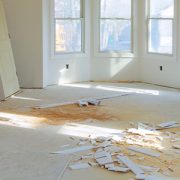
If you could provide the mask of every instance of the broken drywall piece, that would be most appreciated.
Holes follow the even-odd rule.
[[[144,157],[139,157],[138,160],[142,160],[141,161],[145,159]]]
[[[104,142],[99,144],[98,147],[101,148],[105,148],[112,145],[113,144],[109,141],[104,141]]]
[[[172,151],[176,153],[176,154],[180,154],[180,150],[174,150]]]
[[[130,146],[132,147],[128,147],[128,149],[136,152],[151,156],[155,157],[159,157],[160,155],[160,154],[155,152],[148,149],[137,147]]]
[[[88,143],[87,141],[81,141],[77,144],[81,146],[82,145],[84,145]]]
[[[180,149],[180,144],[175,144],[174,143],[173,148],[178,149]]]
[[[157,125],[159,128],[156,129],[165,129],[172,128],[179,127],[180,125],[178,122],[174,121],[169,121],[171,122],[165,122]]]
[[[111,156],[110,153],[109,153],[105,151],[100,151],[102,152],[96,152],[94,156],[95,160],[96,159],[104,157],[110,157]]]
[[[114,164],[106,164],[105,167],[107,169],[115,167],[114,166]]]
[[[113,163],[113,161],[111,157],[112,156],[106,156],[108,157],[104,157],[96,159],[97,163],[102,166],[102,165],[109,164]]]
[[[117,158],[130,169],[133,173],[137,175],[144,174],[144,171],[137,165],[127,157],[125,156],[118,156]]]
[[[77,163],[69,166],[71,170],[77,170],[82,169],[86,169],[92,167],[87,163]]]
[[[99,106],[101,103],[101,101],[96,99],[90,99],[92,100],[88,100],[88,104],[90,105]]]
[[[105,147],[104,150],[108,152],[114,154],[112,153],[117,153],[121,152],[121,148],[116,146],[108,146],[110,147]]]
[[[146,175],[142,174],[138,174],[137,176],[136,174],[136,180],[145,180],[146,179]]]
[[[162,173],[162,174],[166,176],[170,176],[170,172],[171,171],[167,170]]]
[[[87,106],[88,106],[88,102],[84,100],[80,100],[79,99],[78,104],[80,107]]]
[[[161,169],[160,168],[148,166],[138,165],[143,171],[148,172],[157,172]]]
[[[82,158],[80,159],[93,159],[94,157],[94,155],[85,155],[80,157]]]
[[[131,170],[129,168],[119,167],[116,166],[108,168],[109,171],[122,172],[129,172]]]
[[[105,141],[109,141],[113,138],[111,137],[105,137],[103,136],[101,137],[102,136],[96,138],[96,142],[103,143]]]
[[[138,123],[138,129],[141,130],[155,131],[155,128],[150,126],[149,124],[142,123]]]
[[[73,148],[60,151],[50,153],[53,154],[60,154],[67,155],[76,153],[90,150],[97,148],[98,147],[92,146],[79,146],[81,147],[77,147]]]
[[[92,167],[98,166],[98,164],[94,162],[88,162],[88,164]]]
[[[96,146],[97,144],[96,140],[92,139],[90,141],[91,144]]]

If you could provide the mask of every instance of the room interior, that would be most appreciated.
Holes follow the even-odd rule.
[[[137,179],[150,180],[180,180],[180,114],[179,110],[180,104],[180,31],[180,4],[178,0],[48,0],[0,0],[0,138],[0,172],[2,180],[70,180],[83,178],[87,180],[112,179],[133,180]],[[97,159],[98,152],[103,156]],[[81,148],[91,148],[85,151]],[[74,153],[67,153],[74,150]]]

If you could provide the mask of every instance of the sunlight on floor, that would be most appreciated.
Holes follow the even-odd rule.
[[[134,93],[141,94],[152,95],[156,95],[156,96],[160,94],[159,91],[154,90],[150,90],[135,88],[119,87],[109,87],[103,86],[99,85],[101,86],[96,86],[96,89],[106,90],[110,91],[121,92]]]
[[[92,138],[95,138],[99,136],[103,136],[106,137],[111,136],[117,134],[121,134],[122,132],[122,130],[120,130],[108,128],[87,125],[75,123],[69,123],[63,126],[62,126],[58,132],[59,134],[63,134],[72,136],[83,137],[89,137],[90,134]]]
[[[89,89],[87,88],[96,89],[108,91],[117,92],[131,93],[144,94],[149,95],[153,95],[157,96],[161,94],[160,93],[158,90],[145,89],[139,88],[134,88],[122,87],[114,86],[98,85],[82,84],[64,84],[60,86],[68,87],[83,88]]]
[[[0,112],[0,124],[4,125],[13,126],[24,128],[34,129],[38,127],[38,125],[34,123],[35,119],[36,118],[37,123],[39,121],[40,123],[40,118],[35,117],[22,115],[12,114],[8,113],[4,113]]]
[[[23,100],[36,101],[41,101],[41,99],[29,98],[27,97],[17,96],[14,95],[10,97],[13,99],[18,99]]]

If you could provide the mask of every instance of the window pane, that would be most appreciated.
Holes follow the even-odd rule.
[[[101,0],[101,18],[131,18],[131,0]]]
[[[56,52],[80,52],[82,51],[81,36],[81,27],[82,25],[81,20],[56,20]]]
[[[168,18],[173,18],[174,16],[174,0],[150,0],[150,17],[155,17],[153,18],[157,17]]]
[[[131,21],[129,20],[101,20],[100,27],[100,50],[103,51],[119,51],[130,52],[131,50]]]
[[[55,0],[55,17],[58,18],[80,18],[81,16],[81,0]]]
[[[149,31],[149,52],[162,53],[168,54],[172,54],[172,52],[173,46],[172,48],[173,40],[173,27],[172,20],[150,20]]]

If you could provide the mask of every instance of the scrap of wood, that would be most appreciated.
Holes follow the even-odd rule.
[[[86,169],[92,167],[87,163],[77,163],[69,166],[71,170],[77,170],[82,169]]]
[[[133,151],[147,155],[155,157],[159,157],[161,155],[158,153],[148,149],[142,148],[132,146],[127,148],[132,151]]]
[[[144,171],[137,165],[131,160],[127,157],[125,156],[118,156],[117,158],[130,169],[133,173],[137,175],[142,174],[144,174]]]
[[[81,147],[77,147],[73,148],[60,151],[50,153],[53,154],[58,154],[67,155],[81,152],[91,150],[97,148],[96,146],[79,146]]]

